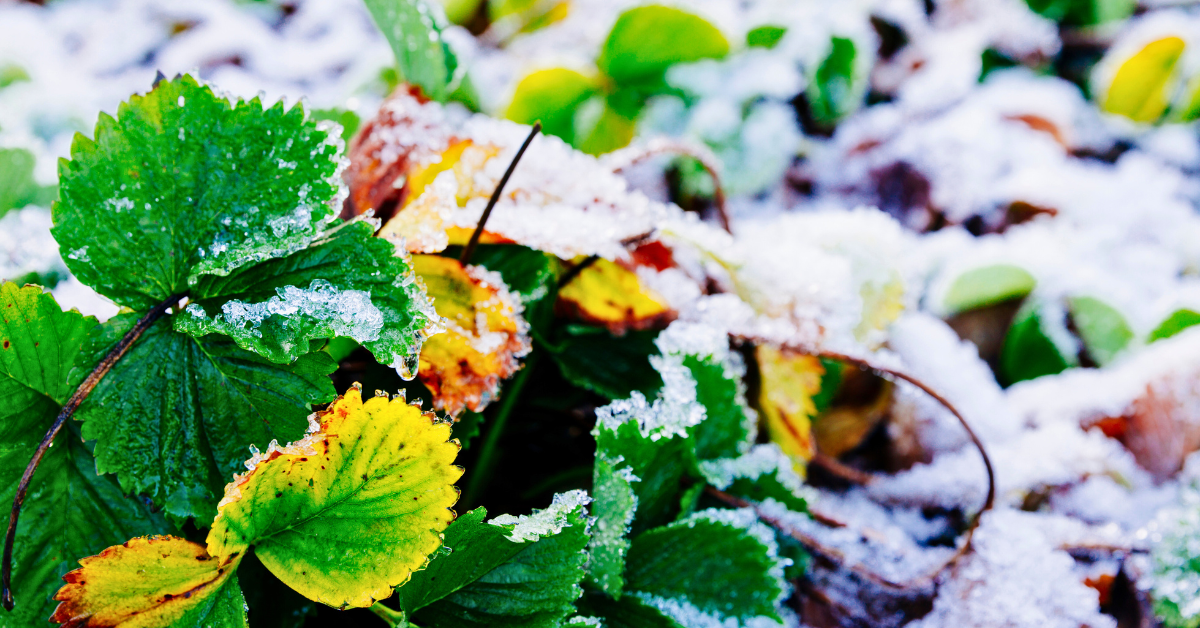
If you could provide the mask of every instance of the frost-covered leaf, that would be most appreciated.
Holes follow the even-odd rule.
[[[436,100],[444,101],[452,90],[451,84],[454,78],[457,65],[456,57],[443,38],[442,32],[446,25],[441,3],[428,0],[366,0],[365,4],[390,45],[395,56],[401,80],[421,87],[426,95]]]
[[[25,149],[13,148],[0,148],[0,216],[12,209],[19,209],[28,205],[48,206],[58,193],[55,186],[40,186],[33,177],[35,162],[34,155]]]
[[[1104,99],[1102,105],[1104,111],[1124,116],[1138,122],[1154,122],[1160,119],[1169,105],[1171,94],[1169,90],[1173,82],[1176,66],[1184,51],[1185,43],[1180,37],[1171,36],[1152,41],[1120,64],[1108,85],[1101,86]]]
[[[588,566],[589,577],[602,591],[615,598],[620,598],[624,582],[625,557],[630,543],[628,535],[637,507],[637,498],[632,485],[639,480],[628,466],[622,466],[623,459],[612,460],[599,454],[594,463],[592,493],[594,500],[595,521],[593,525]]]
[[[231,337],[241,347],[278,362],[290,362],[309,351],[309,340],[349,337],[368,348],[378,360],[411,375],[423,340],[437,328],[440,322],[423,290],[415,282],[409,261],[398,255],[390,243],[373,237],[370,223],[353,221],[329,233],[309,247],[284,257],[232,272],[226,276],[205,276],[194,285],[192,300],[184,313],[175,317],[175,329],[199,337],[216,332]]]
[[[689,354],[684,356],[682,361],[696,382],[697,402],[705,408],[706,419],[689,430],[695,457],[699,460],[704,460],[735,456],[747,450],[757,435],[757,416],[746,404],[743,380],[744,368],[739,361],[736,366],[729,361],[729,351],[722,354],[699,355]]]
[[[1182,308],[1173,312],[1148,335],[1147,342],[1152,342],[1171,337],[1194,325],[1200,324],[1200,312],[1185,308]]]
[[[481,412],[498,394],[501,382],[514,374],[520,367],[518,360],[532,349],[521,302],[509,290],[499,273],[477,266],[463,266],[457,259],[419,254],[413,258],[414,269],[423,282],[438,314],[446,319],[446,332],[431,337],[422,347],[418,375],[433,395],[434,407],[457,416],[464,408]]]
[[[675,64],[725,56],[729,51],[729,42],[717,27],[699,16],[677,8],[654,4],[649,4],[627,10],[620,15],[602,47],[597,66],[619,84],[646,83],[661,79],[667,68]]]
[[[551,68],[534,71],[522,78],[517,84],[512,98],[504,114],[506,118],[522,124],[531,124],[540,121],[544,132],[561,138],[570,143],[574,140],[576,108],[593,94],[598,89],[595,81],[574,70],[563,68]]]
[[[808,504],[803,494],[802,480],[793,467],[794,461],[775,443],[757,445],[748,452],[735,458],[701,461],[699,465],[705,480],[714,487],[730,494],[757,502],[772,499],[784,505],[790,510],[796,512],[806,512]]]
[[[60,164],[60,200],[54,207],[55,233],[69,268],[81,281],[121,305],[142,310],[190,289],[204,275],[225,275],[248,264],[293,253],[309,245],[340,208],[340,141],[307,119],[301,107],[286,109],[281,102],[267,109],[257,99],[233,103],[187,76],[162,81],[145,96],[136,95],[119,107],[116,119],[101,113],[94,139],[76,136],[71,159]]]
[[[198,339],[173,330],[167,317],[150,327],[95,388],[76,413],[85,439],[97,441],[95,455],[100,473],[115,473],[125,491],[147,495],[171,515],[208,521],[215,514],[214,505],[229,477],[242,467],[248,445],[264,448],[273,440],[289,441],[303,437],[312,405],[329,401],[336,395],[328,375],[337,367],[325,352],[309,353],[290,365],[279,365],[237,347],[233,342],[216,334]],[[129,313],[116,316],[94,330],[87,351],[87,365],[96,363],[135,323],[139,315]],[[77,384],[90,369],[75,369],[71,380]]]
[[[626,576],[626,595],[635,595],[680,620],[679,612],[694,609],[721,619],[733,618],[744,621],[763,616],[780,622],[777,607],[787,588],[783,580],[783,568],[789,561],[779,558],[774,533],[757,519],[752,509],[730,510],[709,509],[634,537],[628,554]],[[693,625],[687,621],[679,621],[684,625]]]
[[[1166,628],[1194,628],[1200,624],[1200,559],[1194,549],[1200,524],[1200,497],[1193,485],[1182,490],[1183,504],[1163,511],[1152,525],[1157,538],[1151,554],[1153,572],[1148,579],[1155,613]]]
[[[1089,356],[1100,366],[1108,365],[1129,343],[1134,338],[1134,333],[1122,313],[1110,305],[1094,297],[1081,296],[1068,298],[1068,309],[1075,327]]]
[[[437,555],[426,569],[415,573],[413,579],[398,590],[401,609],[412,615],[418,625],[439,627],[490,626],[555,627],[575,611],[574,602],[579,596],[588,539],[587,495],[580,490],[555,496],[552,506],[528,516],[515,517],[503,515],[485,523],[486,511],[480,508],[464,515],[446,530],[445,543],[451,553]]]
[[[61,584],[60,577],[75,566],[75,561],[135,536],[165,531],[166,523],[139,500],[126,498],[111,478],[96,475],[94,459],[81,440],[69,428],[45,454],[30,486],[15,537],[13,571],[15,610],[0,610],[0,626],[16,628],[44,623],[55,607],[51,597]],[[10,283],[0,284],[0,380],[0,487],[0,503],[11,504],[20,478],[32,455],[71,391],[66,375],[78,358],[87,330],[96,323],[74,311],[64,313],[50,296],[34,285],[20,288]]]
[[[636,273],[614,262],[600,258],[559,289],[556,309],[562,316],[609,328],[612,333],[619,335],[631,330],[645,329],[670,320],[674,315],[665,299],[643,284]]]
[[[158,536],[135,538],[123,544],[110,547],[99,554],[80,560],[81,567],[63,577],[66,583],[54,597],[61,602],[50,620],[71,628],[137,628],[142,627],[187,628],[202,626],[209,628],[247,628],[245,603],[235,575],[241,555],[219,558],[208,555],[204,546],[178,537]]]
[[[635,391],[651,397],[662,387],[662,378],[651,364],[650,357],[659,354],[654,342],[657,332],[649,330],[628,332],[621,336],[613,336],[607,329],[567,324],[551,354],[565,379],[577,386],[614,400],[627,398]]]
[[[759,407],[764,417],[770,439],[790,457],[797,470],[802,471],[815,452],[812,422],[817,410],[812,398],[821,391],[824,368],[817,357],[785,352],[768,345],[759,345],[755,350],[761,381],[760,386]]]
[[[954,280],[944,297],[944,307],[949,314],[967,311],[1028,295],[1036,285],[1036,280],[1028,271],[1016,266],[1005,264],[998,264],[973,269],[964,273]]]
[[[392,588],[408,580],[412,572],[425,566],[429,556],[441,546],[441,533],[455,516],[451,508],[459,496],[453,484],[463,471],[452,463],[460,447],[450,437],[450,425],[402,400],[378,396],[363,402],[358,388],[353,388],[318,415],[319,430],[283,448],[272,446],[246,463],[249,470],[228,484],[208,538],[209,553],[221,557],[235,555],[253,544],[256,555],[273,574],[306,597],[338,608],[367,606],[390,595]]]

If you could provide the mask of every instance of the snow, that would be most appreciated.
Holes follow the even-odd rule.
[[[488,522],[493,525],[510,525],[515,526],[507,538],[511,541],[520,543],[536,541],[544,537],[556,535],[571,524],[568,518],[571,514],[581,512],[586,515],[586,507],[593,499],[583,490],[574,490],[555,495],[550,506],[545,509],[535,510],[533,514],[516,516],[505,514],[492,519]]]

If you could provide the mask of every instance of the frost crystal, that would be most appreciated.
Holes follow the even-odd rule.
[[[707,481],[719,490],[727,489],[736,479],[756,479],[764,475],[774,474],[782,485],[794,494],[806,497],[811,491],[805,487],[800,477],[796,474],[791,459],[774,443],[756,445],[747,453],[735,458],[726,458],[699,462],[700,469]]]
[[[511,541],[520,543],[536,541],[543,537],[557,535],[565,527],[569,526],[568,515],[580,509],[584,509],[592,500],[583,489],[555,494],[551,505],[547,509],[535,510],[533,514],[516,516],[504,514],[489,521],[492,525],[515,525],[514,529],[507,538]]]
[[[277,296],[261,303],[247,303],[233,299],[222,306],[222,312],[214,318],[212,325],[239,335],[261,337],[260,325],[270,316],[309,318],[328,323],[336,336],[349,337],[361,342],[377,339],[383,326],[383,314],[371,301],[369,292],[354,290],[340,290],[324,280],[317,279],[312,281],[307,289],[288,286],[276,289]],[[205,311],[197,306],[189,306],[187,312],[195,317],[203,316]]]
[[[675,621],[678,625],[690,628],[779,628],[783,625],[769,617],[757,617],[741,622],[736,617],[722,618],[706,613],[685,600],[681,599],[669,599],[640,592],[630,592],[629,594],[658,610]]]

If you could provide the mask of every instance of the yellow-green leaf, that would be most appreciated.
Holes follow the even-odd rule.
[[[574,120],[576,108],[596,91],[595,81],[579,72],[565,68],[551,68],[532,72],[520,80],[505,113],[505,117],[518,123],[531,124],[541,120],[545,133],[559,137],[570,143],[574,137]]]
[[[234,553],[222,558],[210,556],[203,545],[172,536],[137,537],[122,545],[107,548],[98,555],[82,559],[80,568],[63,577],[66,583],[54,597],[61,602],[50,620],[71,628],[153,628],[205,626],[215,628],[247,627],[244,600],[234,575],[243,554]]]
[[[441,256],[417,255],[413,257],[414,268],[422,280],[438,314],[447,320],[447,331],[429,338],[422,348],[418,377],[434,395],[434,407],[456,415],[465,408],[480,412],[498,393],[501,381],[513,375],[521,367],[517,359],[530,351],[531,345],[521,303],[508,289],[500,275],[477,266],[464,267],[458,260]]]
[[[1107,89],[1103,109],[1108,112],[1125,116],[1137,122],[1156,122],[1168,108],[1170,96],[1168,89],[1171,84],[1176,65],[1184,51],[1185,43],[1180,37],[1170,36],[1150,42],[1139,51],[1120,65]]]
[[[463,471],[452,463],[460,447],[450,439],[451,426],[401,399],[377,396],[364,402],[357,386],[317,415],[319,429],[302,440],[285,447],[272,447],[247,463],[250,470],[228,485],[208,538],[209,552],[218,557],[230,556],[253,544],[257,558],[279,579],[306,597],[336,607],[365,607],[391,595],[392,589],[408,580],[442,544],[441,533],[455,517],[451,508],[459,496],[454,484]]]
[[[1032,291],[1036,284],[1035,278],[1026,270],[1009,264],[997,264],[969,270],[958,277],[948,289],[944,298],[944,306],[948,313],[953,314],[999,303],[1011,299],[1024,297]]]

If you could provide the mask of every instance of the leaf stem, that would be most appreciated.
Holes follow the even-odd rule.
[[[521,395],[523,389],[527,383],[541,356],[541,352],[535,349],[525,362],[524,367],[505,391],[496,415],[492,421],[476,462],[462,503],[473,505],[490,480],[493,468],[495,465],[499,440],[508,419]]]
[[[12,610],[15,605],[11,584],[12,560],[18,519],[28,487],[41,460],[67,419],[71,417],[100,381],[127,352],[136,340],[171,308],[187,295],[185,293],[172,296],[148,311],[118,342],[104,357],[84,380],[65,404],[40,443],[25,470],[16,490],[5,540],[0,577],[3,589],[1,603],[6,610]]]
[[[530,133],[521,146],[514,157],[489,200],[481,216],[476,228],[460,256],[460,261],[464,266],[468,264],[481,237],[485,226],[507,183],[524,153],[534,138],[541,130],[541,122],[535,122]]]
[[[390,608],[381,602],[377,602],[368,608],[371,611],[388,624],[390,628],[417,628],[417,626],[409,622],[404,612]]]

